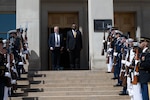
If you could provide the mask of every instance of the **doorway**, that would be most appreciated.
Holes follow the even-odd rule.
[[[72,23],[76,23],[78,26],[78,13],[76,12],[61,12],[55,13],[51,12],[49,13],[48,14],[48,28],[49,26],[48,33],[49,35],[54,32],[54,26],[59,26],[59,33],[63,35],[64,45],[64,49],[61,53],[60,64],[61,69],[64,70],[70,70],[69,61],[69,55],[66,48],[66,43],[67,33],[71,28]],[[49,63],[47,64],[49,64],[49,68],[51,71],[51,55],[49,51],[49,61],[48,59]]]
[[[136,13],[134,12],[115,12],[114,15],[114,23],[115,27],[116,27],[124,33],[130,32],[130,37],[134,39],[135,39],[136,35],[135,37],[136,28],[135,25],[136,25],[135,21],[135,17]]]

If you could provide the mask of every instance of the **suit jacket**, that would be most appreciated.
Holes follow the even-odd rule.
[[[75,31],[77,32],[76,38],[75,39],[72,31],[73,30],[71,30],[67,32],[66,46],[66,48],[70,50],[74,50],[75,49],[80,51],[82,48],[82,36],[80,31],[79,30]]]
[[[150,82],[150,54],[148,49],[147,48],[146,52],[142,53],[140,57],[140,62],[141,60],[139,71],[139,81],[141,84],[144,83]],[[144,57],[144,60],[141,58]]]
[[[49,47],[53,47],[55,50],[55,33],[51,33],[49,37]],[[64,45],[63,38],[62,34],[60,34],[60,47],[63,47]]]

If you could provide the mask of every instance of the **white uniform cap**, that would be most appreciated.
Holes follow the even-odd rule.
[[[18,31],[14,30],[11,30],[7,32],[10,34],[11,33],[16,33]]]
[[[125,41],[128,43],[130,43],[134,41],[132,38],[130,38]]]
[[[120,35],[123,34],[121,31],[117,30],[114,31],[116,35],[118,32]]]

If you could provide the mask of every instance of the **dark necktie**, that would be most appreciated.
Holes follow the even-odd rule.
[[[59,39],[58,38],[59,38],[57,33],[57,44],[58,46],[59,44]]]

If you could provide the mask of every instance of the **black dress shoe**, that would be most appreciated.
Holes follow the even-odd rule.
[[[112,73],[110,72],[105,72],[108,73]]]
[[[114,85],[114,87],[117,87],[122,86],[122,85],[118,83],[119,84]]]
[[[128,95],[128,93],[125,93],[123,92],[118,95]]]
[[[119,78],[116,77],[112,78],[110,78],[114,80]]]

